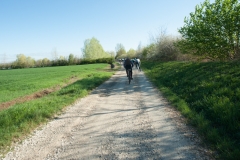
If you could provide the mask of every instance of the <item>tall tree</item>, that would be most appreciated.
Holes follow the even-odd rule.
[[[45,66],[43,67],[50,66],[51,61],[49,59],[45,58],[42,60],[42,65]]]
[[[234,56],[239,54],[240,26],[240,6],[238,0],[215,0],[215,3],[210,3],[210,0],[205,0],[203,4],[196,6],[194,13],[190,13],[190,18],[185,18],[184,22],[184,26],[179,29],[179,31],[182,35],[184,39],[180,42],[180,47],[188,49],[194,52],[194,54],[210,57],[215,59],[216,58],[224,60],[225,59],[233,58]]]
[[[74,63],[74,55],[72,54],[70,54],[68,60],[69,65],[75,64]]]
[[[115,56],[115,52],[113,51],[106,51],[106,54],[110,55],[108,56],[114,58]]]
[[[121,57],[126,56],[126,51],[124,47],[120,42],[119,44],[117,44],[115,48],[116,52],[116,58],[123,58]]]
[[[55,47],[52,51],[52,56],[54,61],[57,61],[58,60],[58,56],[57,49]]]
[[[27,68],[32,67],[34,67],[36,62],[35,61],[34,59],[29,56],[26,58],[26,66]]]
[[[97,39],[93,37],[93,38],[85,40],[84,44],[84,48],[82,49],[83,55],[84,58],[89,59],[94,59],[107,57],[107,55],[104,50],[100,43]]]
[[[129,58],[133,58],[136,57],[136,51],[135,50],[131,48],[132,49],[129,49],[128,53],[127,51],[127,55]]]
[[[25,68],[27,65],[27,57],[23,54],[18,54],[17,57],[16,61],[16,65],[22,68]]]

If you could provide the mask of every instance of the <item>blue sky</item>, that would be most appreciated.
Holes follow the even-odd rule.
[[[156,36],[160,33],[161,29],[166,29],[168,35],[178,35],[177,29],[183,26],[184,17],[189,16],[190,12],[194,11],[197,4],[204,2],[204,0],[126,0],[0,0],[0,63],[4,62],[15,61],[17,53],[32,57],[36,60],[46,58],[53,59],[53,50],[57,51],[58,56],[63,56],[67,57],[71,53],[75,55],[81,56],[81,51],[85,40],[94,37],[99,40],[105,51],[115,51],[116,44],[121,43],[127,51],[131,48],[136,49],[140,43],[144,46],[150,43],[151,36]]]

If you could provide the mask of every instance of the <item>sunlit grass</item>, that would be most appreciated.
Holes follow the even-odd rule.
[[[171,103],[175,106],[189,119],[189,123],[197,127],[200,134],[204,136],[206,141],[210,142],[211,147],[212,146],[220,152],[221,158],[228,159],[235,159],[240,157],[240,82],[240,64],[233,62],[215,62],[203,63],[181,62],[168,62],[164,63],[160,62],[143,62],[142,67],[147,75],[156,86],[161,90]]]
[[[0,103],[12,100],[13,99],[29,94],[39,91],[46,88],[53,87],[57,85],[61,85],[67,82],[71,79],[71,77],[79,78],[83,78],[89,74],[93,74],[91,72],[97,69],[103,68],[105,66],[110,66],[106,64],[96,64],[94,65],[79,65],[71,66],[53,67],[35,68],[7,70],[0,70]]]

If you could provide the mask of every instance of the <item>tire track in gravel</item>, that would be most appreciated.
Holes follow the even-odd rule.
[[[32,136],[27,139],[21,144],[17,145],[14,150],[8,153],[4,160],[14,159],[18,160],[27,159],[45,160],[76,159],[136,159],[136,160],[149,159],[212,159],[202,152],[200,146],[195,144],[182,133],[178,131],[177,126],[173,119],[169,116],[171,111],[167,103],[161,95],[151,84],[147,79],[143,72],[134,71],[134,79],[129,86],[125,71],[119,71],[110,79],[96,89],[89,95],[67,109],[64,114],[60,115],[40,129],[35,131]]]

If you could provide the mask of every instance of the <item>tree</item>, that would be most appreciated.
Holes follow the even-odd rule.
[[[85,40],[84,44],[84,48],[82,50],[83,54],[83,58],[90,59],[94,59],[103,58],[107,57],[107,55],[104,50],[100,43],[97,39],[93,37],[94,38]]]
[[[50,62],[51,63],[49,59],[45,58],[42,60],[42,65],[43,67],[50,66]]]
[[[26,66],[24,66],[28,68],[31,67],[35,67],[35,63],[36,63],[34,59],[28,56],[26,59]]]
[[[151,44],[143,48],[142,55],[140,56],[144,59],[149,59],[153,56],[153,52],[154,54],[156,49],[156,44],[154,43]]]
[[[18,54],[17,57],[16,61],[13,63],[16,68],[24,68],[35,67],[35,63],[36,63],[34,59],[28,56],[27,58],[24,54]]]
[[[23,54],[19,54],[17,55],[16,64],[15,62],[16,66],[18,66],[20,68],[25,68],[27,65],[27,59],[26,61],[27,57]]]
[[[125,56],[126,56],[126,51],[123,45],[121,44],[117,44],[115,48],[116,52],[116,60],[117,58],[121,58]]]
[[[132,58],[136,57],[136,51],[133,49],[129,49],[129,51],[127,53],[127,57]]]
[[[110,57],[114,58],[115,56],[115,52],[113,51],[106,51],[106,54],[110,56],[108,57]]]
[[[58,59],[58,54],[56,48],[54,48],[52,52],[53,60],[53,61],[57,61]]]
[[[70,54],[68,60],[69,65],[75,64],[74,63],[74,55],[72,54]]]
[[[240,5],[238,0],[215,0],[215,3],[211,4],[209,0],[205,0],[203,4],[196,6],[194,13],[190,13],[190,18],[185,18],[184,22],[184,26],[179,29],[179,31],[184,39],[179,43],[180,49],[191,50],[194,54],[215,59],[221,59],[221,60],[233,58],[234,56],[239,55],[240,25]]]
[[[42,67],[42,59],[40,59],[35,62],[36,67]]]
[[[143,49],[142,44],[140,41],[139,44],[137,48],[137,52],[140,53],[142,50]]]
[[[81,59],[77,56],[74,56],[74,64],[80,64]]]
[[[141,57],[141,53],[142,53],[144,47],[143,47],[141,42],[140,41],[136,51],[136,57]]]
[[[57,62],[57,66],[64,66],[68,65],[68,61],[66,57],[62,56],[60,56]]]

